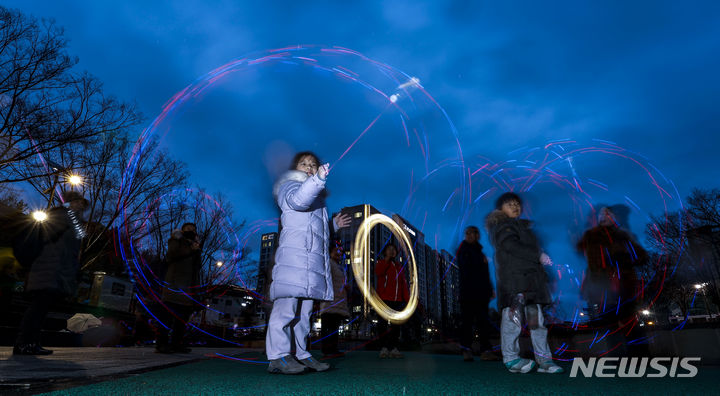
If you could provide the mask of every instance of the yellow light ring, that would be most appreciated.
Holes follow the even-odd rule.
[[[410,240],[400,226],[390,218],[381,214],[373,214],[363,221],[356,236],[352,254],[352,267],[356,282],[366,299],[381,317],[395,324],[401,324],[407,321],[413,314],[418,304],[418,276],[416,263]],[[369,274],[369,254],[366,248],[371,228],[379,224],[387,226],[396,237],[405,244],[409,253],[409,260],[412,267],[412,274],[409,300],[405,308],[401,311],[397,311],[389,307],[378,295],[375,289],[369,286],[369,280],[365,274]]]

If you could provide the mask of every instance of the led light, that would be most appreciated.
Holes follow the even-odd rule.
[[[648,310],[643,310],[642,313],[644,315],[649,315],[650,313],[650,311]]]
[[[418,275],[416,262],[411,243],[406,232],[395,222],[387,216],[380,214],[373,214],[365,219],[360,225],[353,250],[353,272],[362,293],[369,304],[374,308],[378,315],[394,324],[401,324],[407,321],[413,314],[418,304]],[[408,303],[403,310],[397,311],[389,307],[378,295],[375,289],[370,286],[370,255],[368,250],[370,231],[373,227],[380,224],[384,225],[390,229],[400,243],[407,247],[409,258],[409,265],[412,271],[410,294]]]

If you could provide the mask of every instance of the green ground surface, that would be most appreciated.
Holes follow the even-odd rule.
[[[218,358],[129,377],[50,393],[54,395],[123,395],[164,394],[187,395],[290,395],[386,395],[491,394],[497,395],[520,394],[625,394],[642,392],[648,394],[718,394],[719,366],[700,367],[696,378],[569,378],[567,365],[565,374],[512,374],[506,371],[501,362],[463,362],[460,356],[407,353],[405,359],[379,360],[376,352],[352,352],[345,357],[328,360],[334,368],[327,372],[291,376],[271,375],[266,372],[266,365],[226,360]],[[264,356],[257,353],[236,355],[237,358],[263,360]]]

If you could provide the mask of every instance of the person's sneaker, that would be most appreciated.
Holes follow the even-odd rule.
[[[306,366],[297,362],[292,356],[286,356],[281,358],[271,360],[269,365],[267,371],[272,374],[298,374],[302,373],[306,370]]]
[[[538,363],[538,367],[537,372],[542,373],[549,373],[553,374],[558,373],[563,373],[564,369],[553,362],[551,361],[544,361],[546,362]]]
[[[501,360],[499,356],[498,356],[490,350],[487,350],[482,352],[480,356],[480,360],[485,361],[497,361]]]
[[[329,369],[330,365],[326,363],[323,363],[319,362],[312,357],[308,357],[310,358],[303,359],[299,361],[299,362],[311,370],[313,370],[319,372],[325,371]]]
[[[389,356],[392,358],[403,358],[404,356],[397,348],[393,348],[391,352],[390,350]]]
[[[13,349],[13,355],[50,355],[54,351],[43,348],[38,344],[24,344],[22,345],[15,345]]]
[[[385,347],[383,347],[380,351],[379,356],[381,359],[385,359],[390,357],[390,354],[387,348]]]
[[[463,360],[466,362],[473,362],[474,360],[472,352],[470,350],[464,349],[462,352]]]
[[[173,346],[172,349],[173,352],[186,354],[191,352],[192,350],[192,349],[186,346]]]
[[[155,352],[158,353],[166,354],[170,354],[174,352],[172,348],[168,345],[157,345],[155,348]]]
[[[533,360],[519,358],[506,363],[505,364],[506,368],[512,373],[527,373],[531,371],[537,364]]]

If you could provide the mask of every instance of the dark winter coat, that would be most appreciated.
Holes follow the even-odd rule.
[[[492,245],[495,249],[495,260],[497,283],[497,294],[499,310],[510,306],[513,296],[519,293],[523,293],[527,304],[537,304],[546,305],[553,302],[548,287],[548,278],[540,261],[541,251],[538,240],[531,228],[531,221],[517,218],[513,219],[497,209],[489,214],[486,220],[486,225]]]
[[[345,274],[340,264],[335,261],[330,259],[334,296],[333,302],[323,301],[320,305],[321,314],[336,314],[346,318],[350,316],[347,299],[347,293],[348,285],[346,281]]]
[[[79,268],[79,255],[81,243],[68,212],[69,208],[57,207],[49,210],[47,220],[37,225],[40,229],[39,236],[41,249],[38,256],[32,262],[25,291],[52,291],[64,295],[73,295],[77,288],[77,276]]]
[[[639,282],[635,267],[643,264],[647,259],[647,253],[640,245],[636,243],[632,235],[616,226],[597,226],[585,232],[577,247],[585,255],[588,265],[582,287],[582,295],[589,303],[600,304],[605,299],[614,304],[621,295],[624,299],[628,299],[635,295],[639,286]]]
[[[492,296],[493,290],[493,286],[490,279],[488,265],[488,260],[483,251],[483,246],[479,243],[470,243],[463,240],[458,249],[456,255],[456,261],[459,269],[460,287],[460,300],[462,304],[484,301],[485,305]]]
[[[166,257],[167,269],[165,276],[165,281],[167,285],[162,292],[162,301],[184,305],[193,306],[197,304],[181,292],[183,291],[191,295],[198,290],[191,288],[198,286],[200,281],[199,276],[201,265],[201,249],[192,249],[192,241],[185,238],[179,238],[173,237],[168,242],[168,249]]]

